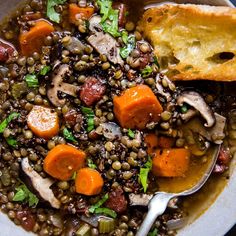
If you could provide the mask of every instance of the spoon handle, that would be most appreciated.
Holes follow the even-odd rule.
[[[148,212],[136,235],[137,236],[146,236],[149,232],[153,224],[158,216],[162,215],[165,211],[167,207],[169,200],[175,196],[174,194],[159,192],[152,198],[148,206]]]

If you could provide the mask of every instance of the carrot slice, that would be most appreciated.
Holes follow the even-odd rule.
[[[59,131],[59,119],[57,113],[52,111],[52,109],[44,107],[45,106],[34,106],[32,110],[30,112],[27,118],[27,122],[28,126],[36,136],[46,139],[49,139],[56,135]]]
[[[158,138],[156,134],[154,133],[151,133],[147,134],[144,138],[144,140],[147,146],[147,152],[149,155],[155,152],[155,151],[158,147]]]
[[[69,4],[69,19],[70,23],[71,23],[75,24],[77,20],[77,15],[82,15],[80,16],[84,19],[88,19],[87,20],[94,14],[94,8],[92,7],[80,7],[76,4],[72,3],[73,4]]]
[[[185,172],[188,170],[189,166],[189,162],[190,154],[189,150],[182,148],[178,148],[174,149],[168,149],[158,150],[155,152],[155,156],[152,161],[152,172],[155,176],[170,177],[183,177],[185,176]]]
[[[169,148],[173,147],[174,143],[175,143],[175,139],[170,137],[162,136],[160,136],[158,140],[158,146],[161,148]]]
[[[25,31],[20,34],[19,39],[22,55],[29,56],[33,54],[33,52],[40,52],[42,47],[43,46],[45,37],[49,35],[54,31],[54,27],[48,22],[45,20],[41,19],[37,21],[35,21],[35,25],[32,27],[31,27],[29,31]]]
[[[69,180],[75,171],[76,171],[81,168],[85,165],[85,160],[86,156],[84,152],[72,146],[64,144],[60,144],[55,147],[51,150],[49,152],[45,159],[44,158],[44,163],[43,167],[45,171],[46,172],[53,177],[60,180]]]
[[[128,89],[120,96],[116,96],[113,101],[114,101],[114,113],[120,124],[124,128],[129,128],[133,129],[137,128],[140,129],[144,129],[147,123],[152,121],[157,122],[160,118],[160,114],[163,110],[158,100],[152,91],[148,86],[144,85],[138,85],[138,86]]]
[[[104,184],[104,183],[103,179],[98,171],[91,168],[83,168],[79,170],[78,169],[75,181],[75,184],[76,192],[82,194],[90,196],[99,194],[101,191]]]

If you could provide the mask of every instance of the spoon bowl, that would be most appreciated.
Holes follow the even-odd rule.
[[[157,217],[163,214],[165,211],[167,207],[169,201],[173,198],[177,197],[190,195],[198,191],[205,184],[212,172],[216,163],[219,153],[220,149],[220,145],[215,145],[212,147],[211,154],[211,158],[208,164],[206,171],[200,178],[198,182],[193,186],[181,192],[172,193],[164,192],[159,192],[155,193],[154,197],[150,200],[148,207],[148,212],[141,226],[136,235],[137,236],[146,236],[150,230]]]

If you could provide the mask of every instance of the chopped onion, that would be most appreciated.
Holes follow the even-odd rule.
[[[169,230],[174,230],[182,228],[186,225],[188,220],[187,219],[186,217],[177,219],[172,219],[168,221],[167,220],[166,226],[167,226]]]
[[[102,131],[101,131],[104,136],[105,137],[110,140],[113,140],[117,138],[121,138],[122,135],[120,127],[115,123],[113,122],[106,122],[108,123],[104,123],[100,124],[100,127],[102,127]]]

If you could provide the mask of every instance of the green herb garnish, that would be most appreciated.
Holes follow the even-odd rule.
[[[112,8],[112,1],[110,0],[99,0],[97,1],[99,8],[100,6],[100,14],[102,15],[101,24],[103,28],[104,32],[106,32],[110,34],[115,37],[119,37],[121,35],[119,31],[118,23],[118,19],[119,11]]]
[[[44,76],[48,73],[50,72],[51,68],[50,66],[45,66],[40,70],[39,74]]]
[[[26,82],[28,87],[31,88],[38,88],[39,86],[39,82],[37,76],[38,75],[28,74],[27,74],[24,79],[25,79]]]
[[[18,145],[17,140],[12,137],[8,137],[7,139],[6,137],[6,141],[8,144],[9,145],[12,147],[14,147],[14,148]]]
[[[36,195],[31,192],[30,191],[26,186],[27,185],[23,184],[16,188],[16,192],[13,198],[13,201],[17,201],[24,202],[22,201],[28,202],[29,206],[32,207],[32,206],[36,207],[39,201],[39,200]]]
[[[100,8],[100,13],[102,16],[101,22],[105,22],[105,20],[107,20],[109,16],[109,12],[112,8],[112,1],[108,0],[98,0],[97,3]]]
[[[147,191],[148,183],[147,183],[149,171],[151,170],[152,166],[152,161],[150,157],[149,157],[147,162],[143,165],[145,166],[140,168],[139,178],[141,183],[143,187],[144,192],[146,192]]]
[[[128,32],[125,30],[124,29],[121,33],[121,37],[123,42],[126,44],[128,43]]]
[[[154,230],[148,233],[148,236],[157,236],[158,234],[158,229],[156,227]]]
[[[117,217],[117,213],[113,210],[108,208],[97,208],[94,213],[99,214],[104,214],[113,218],[116,218]]]
[[[182,114],[187,113],[188,109],[187,105],[182,105],[180,109],[181,109],[181,113],[184,113]]]
[[[94,129],[94,115],[95,117],[93,110],[91,108],[85,107],[81,107],[81,109],[82,113],[86,116],[87,120],[87,131],[89,132]]]
[[[89,168],[96,169],[97,167],[95,163],[94,165],[94,161],[93,163],[92,159],[87,159],[87,164]]]
[[[153,71],[151,67],[150,66],[146,66],[141,72],[142,77],[145,78],[149,76],[150,76]]]
[[[46,14],[49,19],[54,22],[59,23],[60,21],[60,14],[55,11],[55,6],[65,3],[68,0],[48,0],[47,3],[47,10]]]
[[[160,69],[160,65],[158,61],[157,56],[154,56],[153,60],[154,58],[154,61],[155,65],[156,64],[159,69]]]
[[[77,171],[73,172],[71,179],[74,180],[75,180],[77,173],[75,172]]]
[[[63,131],[63,135],[65,139],[73,142],[77,143],[77,141],[72,132],[70,131],[66,128],[64,128]]]
[[[128,135],[130,138],[134,138],[135,137],[135,133],[130,129],[128,129]]]
[[[20,115],[19,113],[14,112],[12,113],[5,119],[0,123],[0,133],[3,133],[5,129],[6,127],[7,129],[8,124],[14,119],[18,118]]]
[[[89,210],[90,213],[95,213],[95,210],[99,208],[108,200],[109,196],[108,194],[105,194],[98,202],[90,207]]]
[[[135,47],[136,42],[135,37],[134,35],[129,35],[131,36],[128,36],[127,42],[125,46],[124,47],[120,49],[120,54],[123,59],[125,59],[129,56],[131,52]]]

